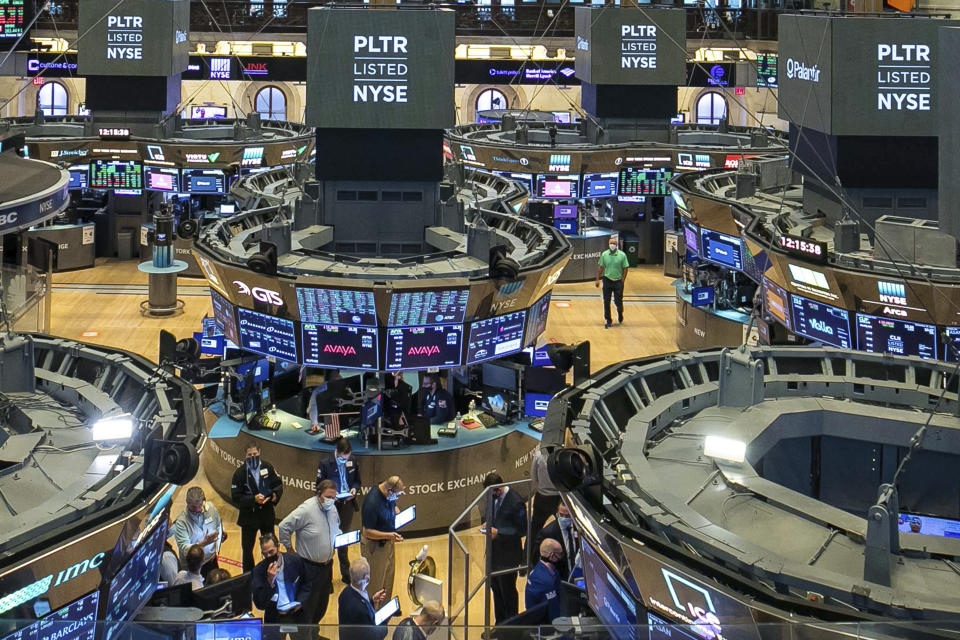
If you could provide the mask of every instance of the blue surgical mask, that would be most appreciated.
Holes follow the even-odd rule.
[[[568,517],[559,517],[558,515],[557,520],[561,528],[567,528],[571,526],[572,522],[572,518]]]
[[[403,494],[402,490],[401,492],[392,492],[388,493],[386,499],[391,502],[394,502],[398,500],[399,496]]]
[[[325,511],[329,511],[334,505],[336,501],[332,498],[323,498],[321,502],[321,508]]]
[[[252,469],[258,467],[260,464],[260,456],[252,456],[247,458],[246,459],[246,465]]]

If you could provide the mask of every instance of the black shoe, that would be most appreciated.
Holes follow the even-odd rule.
[[[611,327],[611,322],[609,321],[607,321],[604,326],[605,329],[607,329]]]
[[[618,323],[621,324],[623,323],[623,315],[621,314],[619,315],[618,316]]]

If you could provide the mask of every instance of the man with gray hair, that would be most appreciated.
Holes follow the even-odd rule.
[[[439,602],[433,600],[424,602],[420,611],[417,615],[403,619],[396,627],[392,640],[425,640],[443,621],[445,617],[444,609]]]
[[[341,627],[354,627],[348,630],[342,630],[341,637],[348,637],[352,640],[383,640],[387,633],[386,625],[375,625],[375,611],[383,605],[387,598],[386,592],[382,588],[371,597],[367,591],[370,580],[370,565],[365,558],[361,557],[352,561],[349,570],[351,584],[342,590],[338,600],[338,622]]]
[[[205,501],[204,490],[198,486],[191,486],[186,493],[186,507],[177,517],[172,526],[172,535],[180,558],[185,559],[191,546],[197,544],[203,547],[204,555],[203,564],[200,570],[200,576],[206,576],[209,571],[219,568],[217,556],[220,545],[226,538],[219,513],[213,504]]]

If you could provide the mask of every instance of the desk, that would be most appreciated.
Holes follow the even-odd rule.
[[[468,430],[461,428],[456,437],[437,436],[438,426],[432,426],[432,434],[439,442],[435,445],[411,445],[395,450],[376,451],[374,442],[371,449],[352,439],[354,457],[360,469],[364,494],[388,476],[399,475],[404,480],[406,491],[397,504],[402,508],[417,503],[417,519],[401,531],[405,536],[438,534],[446,531],[450,523],[480,494],[484,477],[491,471],[498,471],[507,482],[529,477],[530,455],[539,442],[540,434],[523,421],[509,426]],[[282,424],[278,431],[248,429],[223,416],[216,419],[216,424],[229,420],[239,432],[236,437],[209,439],[202,453],[205,472],[213,487],[229,502],[232,474],[243,461],[247,442],[254,441],[260,446],[262,458],[273,464],[284,483],[284,494],[276,509],[278,519],[282,519],[300,503],[314,495],[314,485],[319,462],[334,455],[334,445],[321,440],[321,436],[308,434],[308,420],[275,409],[270,415]]]
[[[617,236],[618,232],[611,229],[589,228],[580,234],[567,236],[573,247],[572,255],[559,278],[559,282],[580,282],[594,280],[596,276],[600,254],[608,248],[608,241],[611,236]]]
[[[54,247],[54,271],[58,272],[76,269],[93,267],[95,258],[94,229],[94,223],[83,224],[61,224],[51,225],[29,229],[22,234],[22,252],[27,253],[29,238],[38,238],[50,242]],[[37,264],[46,264],[46,255],[43,260]]]
[[[685,290],[682,281],[677,280],[676,285],[676,307],[677,311],[676,340],[679,349],[683,351],[699,350],[722,346],[738,346],[743,343],[750,316],[741,312],[725,310],[716,310],[710,307],[693,307],[690,293]]]

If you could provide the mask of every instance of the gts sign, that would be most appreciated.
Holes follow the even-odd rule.
[[[284,302],[279,292],[259,287],[250,288],[246,283],[237,280],[233,282],[237,287],[239,294],[251,296],[254,300],[268,304],[278,306],[283,306]]]

